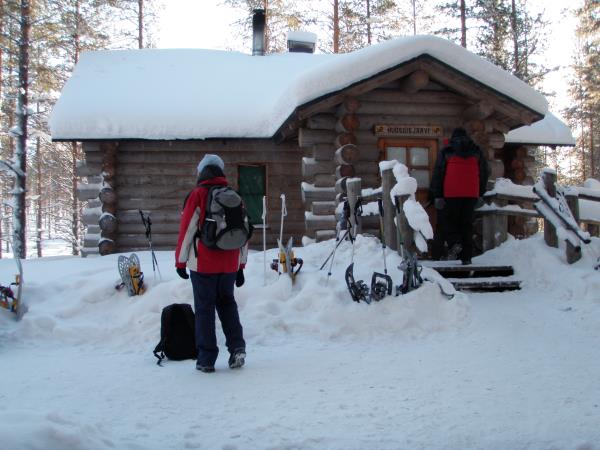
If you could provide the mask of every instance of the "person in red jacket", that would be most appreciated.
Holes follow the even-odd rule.
[[[473,226],[475,209],[482,204],[481,198],[486,189],[489,171],[486,157],[468,135],[464,128],[456,128],[453,132],[448,146],[443,149],[438,156],[431,182],[430,188],[438,214],[442,217],[445,230],[444,236],[449,248],[447,259],[460,259],[463,264],[470,264],[473,251]]]
[[[247,253],[246,246],[242,249],[228,250],[213,249],[206,247],[196,235],[204,220],[210,186],[224,186],[228,184],[224,174],[224,162],[218,155],[206,154],[197,167],[198,176],[197,187],[187,196],[181,217],[178,241],[175,255],[176,259],[176,271],[181,278],[186,279],[191,278],[194,298],[195,314],[196,346],[198,351],[196,368],[203,372],[214,372],[214,367],[219,351],[216,338],[215,321],[215,310],[219,317],[226,339],[226,345],[230,355],[228,363],[231,369],[241,368],[245,364],[246,348],[239,316],[237,304],[234,297],[234,282],[239,288],[244,282],[243,270]],[[186,267],[190,269],[190,275],[187,274]]]

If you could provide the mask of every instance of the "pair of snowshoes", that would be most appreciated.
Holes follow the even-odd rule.
[[[15,314],[17,320],[20,320],[24,314],[28,311],[27,305],[22,302],[21,297],[22,297],[23,271],[20,259],[15,258],[19,273],[15,275],[15,281],[7,286],[0,285],[0,307]],[[14,293],[12,286],[17,287],[17,294]]]
[[[282,243],[278,238],[277,240],[279,251],[278,258],[273,260],[270,266],[272,270],[289,274],[293,282],[303,265],[303,259],[295,257],[293,249],[293,238],[290,238],[285,248]]]
[[[370,288],[363,280],[356,281],[353,274],[353,269],[354,263],[351,263],[347,268],[345,274],[345,280],[353,301],[358,302],[362,301],[368,304],[372,303],[374,301],[380,301],[385,297],[392,294],[393,282],[389,275],[376,272],[372,275]]]
[[[121,255],[118,257],[118,269],[121,279],[121,283],[116,286],[117,290],[126,287],[129,296],[142,295],[145,290],[143,272],[141,272],[141,265],[138,257],[134,252],[128,257]]]

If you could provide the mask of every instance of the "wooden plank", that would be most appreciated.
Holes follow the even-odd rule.
[[[401,103],[420,104],[424,103],[443,104],[458,104],[466,106],[464,98],[456,94],[449,91],[432,92],[428,91],[421,91],[413,94],[397,91],[391,91],[388,89],[375,89],[360,96],[359,101],[383,102],[394,103]]]
[[[397,104],[365,101],[361,103],[358,113],[360,118],[364,115],[414,115],[437,116],[459,116],[463,113],[464,107],[460,104],[433,104],[435,103],[417,104],[408,103]]]
[[[416,70],[408,76],[399,81],[399,89],[403,92],[413,94],[426,87],[429,82],[429,74],[422,70]]]
[[[300,128],[298,131],[298,142],[300,147],[310,147],[314,145],[321,144],[331,144],[335,141],[337,134],[335,131],[325,130],[313,130],[305,128]]]
[[[519,290],[520,288],[521,281],[516,280],[480,281],[452,280],[450,280],[455,288],[456,289],[462,291],[496,292],[499,292],[511,290]]]
[[[461,266],[457,266],[437,265],[435,263],[425,265],[434,269],[445,278],[473,278],[510,276],[514,275],[514,269],[511,265],[488,266],[475,265]]]

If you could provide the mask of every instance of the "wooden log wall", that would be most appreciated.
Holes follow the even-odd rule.
[[[88,229],[100,230],[102,241],[101,253],[143,250],[149,248],[138,209],[150,214],[152,221],[153,244],[156,250],[173,250],[176,246],[181,211],[185,197],[196,186],[196,165],[206,153],[216,153],[225,161],[225,173],[231,185],[238,189],[238,164],[256,164],[266,166],[267,192],[267,245],[274,248],[278,236],[281,211],[280,194],[286,193],[288,214],[284,226],[284,240],[292,236],[298,246],[305,230],[305,221],[301,190],[301,151],[294,142],[276,145],[272,140],[257,140],[180,141],[120,141],[114,152],[104,143],[85,143],[84,148],[86,160],[80,167],[80,173],[104,175],[104,184],[84,216]],[[258,228],[251,241],[251,247],[262,248],[262,232]],[[98,240],[88,239],[88,246],[98,245]],[[111,240],[114,247],[108,248]]]
[[[455,127],[464,126],[482,148],[492,167],[492,180],[504,175],[504,164],[495,152],[504,146],[504,132],[509,130],[495,115],[494,103],[486,101],[473,102],[453,92],[441,90],[439,85],[433,85],[427,72],[417,70],[403,79],[374,89],[355,98],[347,98],[337,107],[315,115],[306,120],[300,129],[298,139],[300,146],[308,151],[303,163],[304,194],[305,208],[313,213],[307,219],[307,232],[310,237],[333,236],[336,222],[331,217],[326,221],[317,216],[331,216],[331,210],[335,204],[335,193],[342,193],[339,198],[343,198],[345,182],[341,181],[348,177],[361,177],[363,188],[380,187],[378,137],[374,133],[374,125],[381,124],[414,125],[419,123],[443,126],[443,136],[438,138],[438,150],[443,147],[443,138],[450,136]],[[313,201],[332,202],[330,208],[314,210],[311,206]],[[403,136],[396,139],[416,139],[424,136]],[[329,222],[331,227],[318,228]]]
[[[529,148],[521,145],[512,145],[508,144],[502,150],[501,157],[503,161],[505,169],[505,177],[511,179],[515,184],[522,185],[533,185],[536,168],[536,162],[534,157],[530,155]],[[535,234],[538,230],[538,222],[535,218],[527,217],[508,217],[508,233],[518,238],[524,238]]]

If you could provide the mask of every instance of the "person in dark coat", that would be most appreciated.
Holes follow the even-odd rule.
[[[214,372],[214,367],[218,354],[215,325],[215,310],[219,317],[226,339],[226,345],[230,354],[229,367],[233,369],[242,367],[245,361],[246,349],[236,301],[234,297],[234,285],[241,286],[244,282],[243,270],[246,262],[247,248],[231,250],[212,249],[205,246],[200,239],[194,237],[204,221],[210,186],[227,186],[222,159],[218,155],[206,154],[197,166],[198,176],[197,187],[187,196],[181,217],[178,241],[175,255],[176,259],[176,271],[181,278],[186,279],[191,278],[194,296],[195,316],[196,346],[198,351],[196,368],[203,372]],[[187,274],[186,267],[190,269],[190,275]]]
[[[442,216],[442,222],[445,229],[444,236],[449,248],[447,259],[460,259],[463,264],[470,264],[473,251],[472,237],[473,233],[474,210],[483,204],[481,199],[486,189],[489,173],[487,159],[480,149],[467,134],[465,128],[456,128],[453,132],[448,146],[442,149],[437,158],[430,188],[438,214]]]

